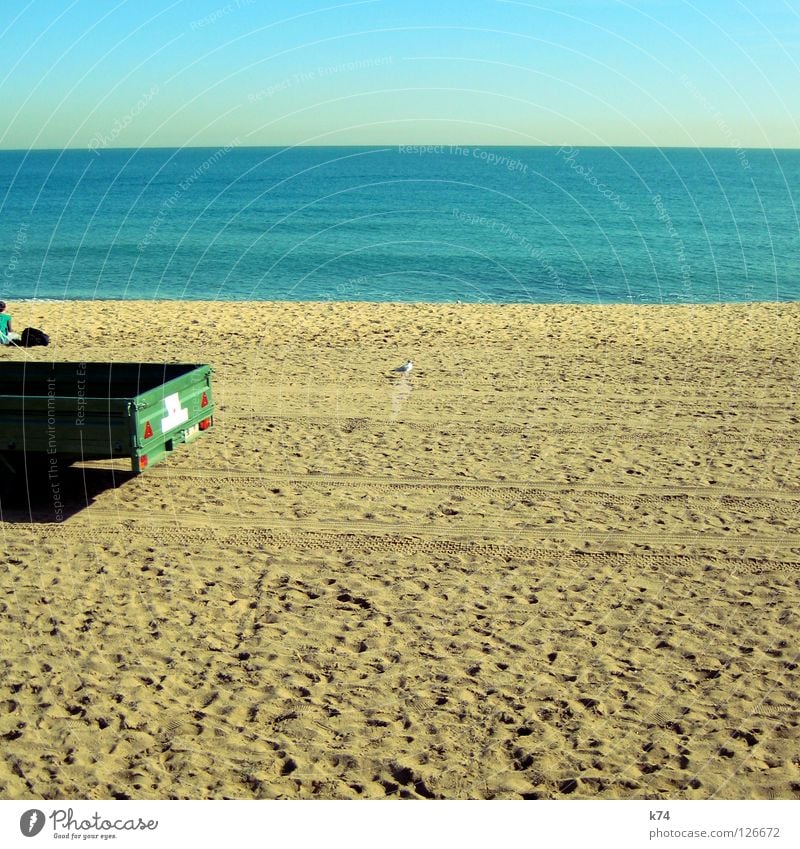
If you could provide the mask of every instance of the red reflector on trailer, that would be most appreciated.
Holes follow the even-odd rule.
[[[148,459],[147,455],[142,455],[139,459],[140,470],[141,469],[145,469],[148,465]]]
[[[153,431],[151,425],[149,421],[147,421],[145,426],[144,433],[144,437],[145,439],[149,438],[153,436]]]
[[[208,429],[212,423],[212,418],[207,418],[199,421],[199,429],[204,430]]]
[[[201,401],[201,405],[200,403],[201,408],[208,406],[208,400],[206,392],[203,392],[202,394]]]

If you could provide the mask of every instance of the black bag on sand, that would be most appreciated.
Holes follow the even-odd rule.
[[[22,347],[45,346],[49,345],[49,336],[41,330],[34,328],[25,328],[21,333],[18,345]]]

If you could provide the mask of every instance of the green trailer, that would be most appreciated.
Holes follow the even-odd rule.
[[[32,471],[70,464],[78,460],[115,459],[125,458],[134,473],[141,473],[165,458],[178,444],[190,441],[213,426],[215,410],[211,383],[212,368],[208,365],[139,363],[0,361],[0,476],[7,482],[20,475],[30,478]]]

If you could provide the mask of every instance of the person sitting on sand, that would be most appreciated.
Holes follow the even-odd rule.
[[[14,341],[20,340],[20,335],[12,330],[12,320],[11,316],[5,313],[6,306],[5,302],[0,301],[0,344],[7,345]]]

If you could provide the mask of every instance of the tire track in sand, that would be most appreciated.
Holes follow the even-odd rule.
[[[377,416],[341,417],[299,413],[294,415],[280,414],[240,413],[233,415],[226,413],[228,426],[235,425],[259,426],[263,422],[298,423],[325,431],[339,430],[345,433],[380,430],[387,428],[407,427],[413,430],[447,435],[448,427],[506,435],[523,434],[540,436],[544,438],[561,438],[569,436],[598,436],[605,433],[625,442],[682,445],[699,442],[750,447],[795,445],[796,441],[789,437],[776,436],[760,436],[751,431],[728,432],[722,433],[687,427],[671,429],[652,429],[615,424],[597,425],[577,423],[566,427],[542,426],[534,420],[527,422],[489,422],[484,419],[467,419],[448,417],[446,426],[439,422],[403,417],[392,419]]]
[[[635,494],[656,497],[669,497],[752,498],[781,501],[796,499],[800,502],[800,489],[746,489],[722,486],[688,486],[672,485],[583,483],[535,480],[489,479],[460,477],[450,478],[423,477],[419,478],[389,478],[374,476],[339,474],[335,475],[325,474],[285,475],[253,472],[245,469],[196,469],[188,470],[160,466],[146,473],[147,477],[190,481],[194,479],[224,483],[259,484],[281,484],[302,487],[337,486],[358,486],[377,489],[418,488],[452,488],[482,491],[497,489],[506,490],[517,490],[523,493],[554,492],[566,494],[574,492],[607,496]]]
[[[153,478],[191,486],[197,481],[222,489],[238,487],[255,487],[271,489],[289,487],[297,489],[360,488],[383,493],[412,489],[430,492],[445,490],[486,495],[496,491],[521,499],[534,500],[557,494],[573,501],[576,493],[584,500],[594,504],[645,504],[656,505],[671,501],[714,501],[719,508],[751,512],[758,510],[773,516],[800,517],[800,490],[750,490],[721,487],[634,485],[573,484],[548,481],[521,481],[456,478],[388,478],[352,475],[326,475],[322,474],[290,475],[260,474],[245,470],[194,469],[190,472],[160,468],[148,474]]]
[[[237,531],[261,531],[285,533],[322,533],[338,535],[376,536],[435,539],[458,539],[467,536],[469,540],[498,541],[501,545],[526,540],[547,540],[581,548],[592,542],[608,545],[678,545],[700,547],[720,547],[724,549],[775,548],[796,549],[800,560],[800,535],[750,536],[698,533],[689,534],[629,532],[622,530],[595,530],[569,531],[561,527],[535,526],[499,529],[470,524],[428,526],[415,523],[382,522],[378,520],[342,521],[320,519],[312,521],[251,517],[240,515],[230,516],[194,513],[176,517],[154,516],[151,512],[127,508],[123,511],[91,507],[90,516],[70,519],[67,526],[72,530],[84,529],[83,533],[110,526],[125,528],[132,532],[142,526],[158,529],[201,528],[212,532],[218,529]]]
[[[100,522],[75,522],[47,525],[48,537],[54,541],[63,540],[100,541],[104,536],[149,539],[206,549],[210,541],[227,546],[272,547],[305,551],[323,549],[344,552],[418,553],[439,556],[497,557],[506,560],[556,560],[581,568],[591,559],[620,569],[625,567],[684,570],[688,567],[708,566],[710,556],[701,552],[657,552],[652,547],[656,541],[652,535],[567,534],[552,532],[551,542],[568,544],[571,538],[575,544],[572,548],[536,546],[545,539],[527,534],[507,534],[505,538],[483,539],[450,537],[439,529],[413,529],[409,531],[392,524],[388,533],[373,523],[368,527],[354,523],[332,523],[313,528],[290,522],[272,522],[268,526],[254,526],[237,517],[230,517],[222,523],[213,515],[204,520],[154,522],[149,514],[133,518],[126,512],[124,521],[112,511],[107,511]],[[798,549],[788,556],[733,554],[725,557],[723,568],[731,572],[756,573],[778,571],[800,571],[800,538],[792,538]],[[587,536],[607,542],[623,537],[630,542],[635,537],[646,541],[649,549],[630,552],[585,550]],[[769,548],[780,542],[778,538],[747,540],[750,545],[758,543]],[[735,541],[726,539],[728,547]]]

